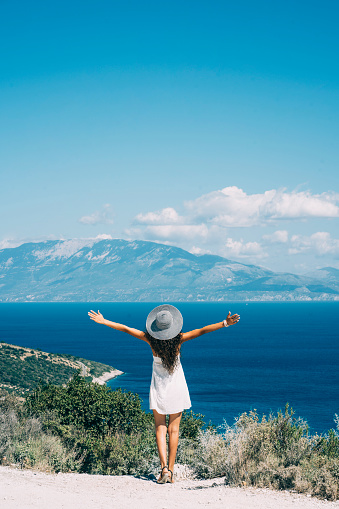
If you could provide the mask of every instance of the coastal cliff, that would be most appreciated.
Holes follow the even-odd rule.
[[[65,384],[78,372],[87,379],[95,383],[102,385],[109,380],[123,373],[111,366],[101,363],[81,358],[66,354],[49,353],[36,349],[27,348],[2,342],[0,342],[0,388],[16,394],[22,396],[28,393],[38,385],[39,381],[59,385]]]

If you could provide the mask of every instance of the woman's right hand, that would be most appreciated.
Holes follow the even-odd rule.
[[[103,316],[98,309],[98,313],[94,312],[96,311],[90,310],[92,311],[88,312],[88,316],[89,316],[91,320],[95,321],[96,323],[103,324],[105,323],[105,320]]]

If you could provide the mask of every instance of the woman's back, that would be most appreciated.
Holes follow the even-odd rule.
[[[150,409],[155,410],[160,414],[172,414],[180,412],[191,407],[190,397],[179,354],[177,357],[175,366],[172,372],[168,371],[161,358],[156,356],[153,357],[153,362],[152,377],[149,397]]]

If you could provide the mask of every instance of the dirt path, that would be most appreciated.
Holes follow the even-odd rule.
[[[153,481],[126,476],[105,476],[81,474],[48,474],[26,470],[19,470],[6,467],[0,467],[0,509],[109,509],[197,509],[202,508],[219,509],[317,509],[339,509],[339,502],[329,502],[286,492],[277,492],[264,489],[257,489],[231,488],[223,485],[223,479],[216,479],[207,481],[187,480],[181,480],[174,484],[158,485]]]

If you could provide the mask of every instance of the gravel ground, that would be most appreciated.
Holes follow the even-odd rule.
[[[303,495],[286,492],[278,492],[266,489],[240,488],[232,488],[224,485],[222,478],[204,481],[181,479],[173,484],[159,485],[153,480],[137,478],[130,476],[107,476],[67,473],[51,474],[0,466],[0,508],[13,509],[94,509],[116,508],[121,509],[196,509],[200,508],[247,509],[288,509],[292,508],[305,509],[339,509],[339,501],[335,502],[323,501]]]

